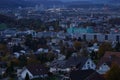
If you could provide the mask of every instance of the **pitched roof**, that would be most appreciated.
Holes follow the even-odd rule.
[[[53,63],[52,61],[50,65],[51,67],[64,68],[76,67],[79,66],[77,67],[82,68],[88,59],[87,57],[71,57],[67,60],[54,60]]]
[[[60,68],[64,68],[65,62],[67,61],[61,60],[55,60],[51,62],[50,67],[55,67]]]
[[[71,72],[70,75],[71,80],[104,80],[104,78],[95,71],[90,69],[88,70],[76,70]]]
[[[84,80],[105,80],[105,78],[103,76],[96,72],[93,73]]]
[[[82,68],[85,63],[88,59],[87,57],[70,57],[66,62],[65,66],[66,68],[74,66],[79,66],[79,68]]]
[[[106,52],[105,54],[100,60],[97,65],[97,69],[103,64],[105,63],[109,66],[111,66],[112,63],[115,63],[119,65],[120,67],[120,52]]]
[[[4,68],[7,67],[7,63],[5,62],[1,62],[0,60],[0,68]]]
[[[33,76],[37,75],[41,75],[49,73],[48,72],[48,68],[40,64],[31,64],[33,65],[29,65],[25,67],[30,71]]]

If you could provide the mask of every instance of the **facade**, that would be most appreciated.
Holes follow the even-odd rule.
[[[91,69],[95,70],[96,66],[93,61],[89,58],[85,57],[72,57],[70,58],[66,61],[65,66],[66,68],[70,68],[73,67],[74,68],[75,67],[80,70],[84,70]]]
[[[23,70],[23,71],[20,76],[22,79],[25,79],[27,73],[29,75],[30,79],[34,78],[34,76],[30,73],[28,69],[27,69]]]
[[[81,39],[89,41],[94,40],[101,41],[99,42],[108,41],[112,42],[115,41],[120,41],[120,34],[104,34],[98,33],[86,34],[88,33],[84,34],[83,33],[81,34],[74,34],[75,37],[78,38],[80,37]]]
[[[106,63],[103,63],[99,68],[97,71],[99,74],[104,74],[111,69],[110,68]]]
[[[21,79],[25,79],[26,75],[27,74],[28,74],[30,79],[39,78],[44,78],[48,76],[48,72],[49,72],[48,68],[47,68],[40,64],[32,64],[34,65],[29,65],[24,68],[21,72],[20,77]]]
[[[90,59],[88,59],[82,68],[82,70],[92,69],[95,70],[96,66],[94,62]]]
[[[75,34],[86,33],[93,33],[95,31],[93,29],[89,27],[85,28],[79,28],[71,27],[67,29],[67,32],[71,34]]]
[[[109,71],[113,63],[114,65],[114,63],[117,64],[119,67],[120,65],[120,52],[106,52],[105,54],[98,63],[96,69],[99,74],[104,74],[108,71]]]
[[[48,76],[48,74],[35,75],[31,73],[28,69],[26,69],[22,72],[20,77],[23,79],[25,79],[26,75],[27,74],[28,74],[30,79],[39,78],[43,78]]]
[[[62,60],[53,61],[51,64],[50,72],[58,72],[59,71],[68,72],[75,68],[80,70],[84,70],[91,69],[95,70],[96,66],[94,62],[90,59],[88,58],[76,57],[72,57],[67,60],[66,61]]]

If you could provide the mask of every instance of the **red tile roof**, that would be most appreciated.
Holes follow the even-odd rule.
[[[118,64],[120,67],[120,52],[106,52],[105,54],[100,60],[97,65],[97,69],[104,63],[105,63],[109,66],[111,67],[111,64],[114,63]]]

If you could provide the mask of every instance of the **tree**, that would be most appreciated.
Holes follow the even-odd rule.
[[[14,58],[11,59],[12,65],[15,66],[19,66],[19,62],[20,63],[18,59],[14,57]]]
[[[83,56],[87,57],[88,55],[88,53],[87,48],[81,48],[79,55],[82,56]]]
[[[45,53],[41,53],[36,56],[38,61],[40,61],[42,64],[48,61],[47,57]]]
[[[70,56],[71,58],[71,55],[76,51],[72,48],[67,48],[66,47],[65,52],[63,55],[67,56],[66,57],[67,60]]]
[[[47,56],[47,60],[50,61],[54,60],[55,56],[56,57],[54,53],[49,52],[48,54],[47,52],[46,58]]]
[[[22,67],[26,66],[27,64],[27,57],[25,55],[21,55],[18,59],[20,63],[19,66]]]
[[[6,72],[7,77],[8,76],[12,76],[14,72],[14,65],[13,67],[12,62],[9,63],[11,64],[7,67]]]
[[[25,79],[26,80],[30,80],[29,75],[27,72]]]
[[[106,51],[112,51],[113,49],[111,44],[107,42],[105,42],[100,45],[98,53],[99,57],[102,57]]]
[[[74,44],[75,49],[80,50],[81,46],[81,43],[79,41],[75,41]]]
[[[120,43],[118,42],[115,47],[115,51],[120,52]]]
[[[106,80],[120,80],[120,68],[117,64],[113,64],[111,69],[107,72],[105,76]]]
[[[30,54],[28,59],[27,60],[27,64],[38,63],[40,61],[37,60],[35,55],[34,54]]]
[[[6,53],[8,51],[7,48],[6,44],[2,43],[0,43],[0,51],[4,53]]]
[[[12,48],[13,53],[14,52],[18,52],[23,49],[19,43],[18,45],[14,45]]]

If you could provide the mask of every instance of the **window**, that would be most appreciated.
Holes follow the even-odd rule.
[[[94,40],[98,39],[97,38],[97,35],[94,35]]]
[[[119,36],[117,34],[116,39],[116,41],[119,41]]]
[[[105,35],[105,40],[108,40],[108,35]]]
[[[87,66],[89,70],[90,68],[90,62],[87,62]]]
[[[83,40],[86,40],[86,35],[84,33],[83,38]]]
[[[87,62],[87,64],[90,64],[90,62]]]

